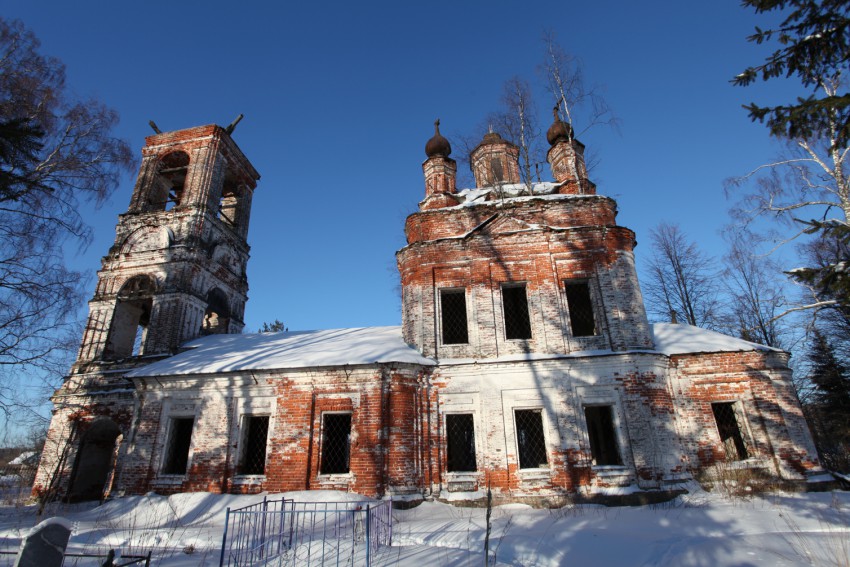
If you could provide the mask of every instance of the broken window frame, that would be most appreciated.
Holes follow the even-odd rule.
[[[443,345],[469,344],[469,331],[466,300],[466,288],[440,288],[439,293],[440,315],[440,337]]]
[[[590,279],[568,279],[563,282],[571,333],[573,337],[593,337],[599,334],[593,293]]]
[[[502,304],[505,338],[507,340],[532,340],[531,315],[526,282],[511,282],[501,284]],[[522,290],[521,295],[518,290]]]
[[[549,463],[544,421],[542,408],[514,408],[514,423],[516,439],[517,465],[520,470],[549,469]]]
[[[162,475],[185,476],[189,469],[191,458],[192,438],[196,420],[194,416],[183,416],[177,415],[169,417],[168,428],[163,446],[162,462],[160,470]]]
[[[750,440],[741,401],[717,401],[711,403],[712,415],[718,435],[726,460],[730,462],[747,460],[752,454]],[[718,416],[719,411],[724,415]]]
[[[271,417],[267,414],[243,414],[240,421],[239,456],[237,467],[237,476],[264,476],[266,472],[266,464],[268,445],[268,437],[271,426]]]
[[[319,460],[319,474],[324,476],[331,475],[347,475],[351,473],[351,436],[353,427],[352,418],[352,412],[332,412],[321,413],[321,440]],[[343,417],[347,417],[347,431],[344,423],[341,430],[336,431],[341,425],[331,423]],[[345,432],[344,441],[340,434]],[[329,427],[334,428],[332,429],[329,436]]]
[[[615,405],[609,404],[584,405],[585,425],[587,429],[588,440],[592,458],[593,466],[623,466],[623,460],[620,449],[620,445],[617,433],[618,429]]]
[[[469,473],[477,471],[477,461],[475,435],[474,413],[464,412],[466,413],[453,413],[445,415],[446,457],[446,472],[451,473]]]

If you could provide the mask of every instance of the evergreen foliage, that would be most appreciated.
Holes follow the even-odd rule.
[[[795,103],[772,106],[760,106],[754,103],[745,106],[752,120],[766,122],[772,134],[779,137],[811,139],[829,132],[832,125],[837,122],[837,137],[832,141],[833,147],[844,147],[850,139],[850,93],[815,94],[826,83],[841,84],[841,74],[850,60],[850,3],[846,0],[744,0],[742,5],[754,8],[758,14],[788,10],[781,24],[774,29],[763,29],[756,27],[756,32],[747,39],[757,44],[774,41],[781,45],[761,65],[750,67],[733,79],[733,84],[740,86],[750,85],[760,78],[765,81],[776,78],[796,76],[805,88],[810,88],[815,92],[806,97],[798,97]]]
[[[276,318],[272,323],[267,322],[263,322],[262,326],[259,330],[259,332],[279,332],[288,331],[288,330],[283,322]]]
[[[833,346],[822,332],[815,331],[808,358],[811,365],[809,377],[814,387],[813,396],[807,408],[810,420],[814,428],[815,437],[821,457],[827,467],[847,472],[850,461],[848,454],[850,447],[850,369],[838,357]]]
[[[850,309],[850,225],[846,222],[835,219],[827,221],[819,221],[813,220],[805,222],[808,227],[805,232],[812,233],[819,233],[822,239],[833,244],[829,248],[833,251],[831,257],[821,265],[809,268],[799,268],[789,273],[793,278],[814,290],[816,296],[822,300],[834,302],[841,310]]]

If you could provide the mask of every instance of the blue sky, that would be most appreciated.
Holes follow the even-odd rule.
[[[245,321],[249,331],[278,317],[292,330],[400,324],[400,313],[394,252],[404,245],[403,222],[425,195],[421,166],[434,119],[441,118],[443,134],[455,143],[498,107],[503,82],[516,74],[534,82],[543,56],[542,32],[552,30],[563,48],[583,60],[586,82],[604,86],[605,97],[621,121],[619,131],[600,127],[580,138],[601,159],[591,176],[599,192],[619,200],[619,223],[637,232],[639,267],[649,253],[649,230],[661,221],[679,222],[689,236],[714,255],[722,252],[721,231],[728,218],[722,180],[745,173],[778,152],[763,126],[751,123],[741,105],[750,101],[779,102],[789,95],[780,85],[733,88],[728,80],[769,52],[744,40],[755,26],[769,23],[731,1],[559,2],[316,2],[304,3],[171,1],[124,2],[0,0],[3,17],[20,19],[41,38],[42,50],[66,63],[69,87],[80,96],[96,96],[121,114],[118,135],[128,140],[138,157],[152,118],[163,131],[213,123],[225,125],[241,112],[245,115],[233,137],[262,176],[255,194],[250,230],[249,295]],[[90,213],[96,236],[89,250],[72,262],[93,273],[113,239],[117,214],[127,208],[135,176],[128,176],[106,207]],[[548,127],[551,102],[541,95],[539,120]]]

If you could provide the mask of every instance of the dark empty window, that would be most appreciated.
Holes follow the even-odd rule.
[[[531,330],[527,297],[525,284],[506,284],[501,287],[502,293],[506,339],[531,339]]]
[[[712,403],[712,409],[720,437],[727,460],[744,460],[748,458],[748,452],[744,440],[735,401],[725,403]]]
[[[269,416],[255,416],[245,415],[243,419],[242,426],[241,451],[238,474],[249,475],[260,475],[265,474],[266,451],[269,423]]]
[[[596,328],[592,302],[589,285],[587,281],[567,281],[565,284],[566,295],[572,333],[574,337],[591,336],[596,335]]]
[[[448,414],[446,418],[446,436],[447,472],[468,472],[477,470],[476,463],[473,414]]]
[[[185,474],[187,470],[188,459],[194,422],[194,417],[186,417],[184,418],[171,418],[169,431],[165,447],[162,474]]]
[[[323,425],[320,474],[343,474],[349,472],[351,414],[323,414]]]
[[[546,452],[541,409],[535,410],[515,410],[515,417],[519,463],[520,469],[533,468],[543,468],[549,466]]]
[[[621,465],[622,461],[619,454],[614,425],[612,406],[587,406],[585,410],[585,414],[592,456],[594,465]]]
[[[440,291],[441,322],[442,324],[442,340],[443,344],[463,344],[468,343],[467,316],[466,311],[465,290],[461,289],[445,289]]]

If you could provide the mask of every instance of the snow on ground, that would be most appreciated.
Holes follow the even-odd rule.
[[[747,499],[731,498],[698,490],[658,506],[612,508],[595,505],[578,505],[552,510],[539,510],[517,504],[495,507],[492,516],[491,550],[499,565],[544,566],[570,565],[667,566],[850,565],[850,492],[798,494],[770,493]],[[69,552],[104,553],[110,548],[120,548],[125,555],[144,553],[153,547],[156,565],[175,567],[218,565],[226,507],[236,508],[262,500],[262,496],[242,496],[195,493],[164,497],[153,494],[115,499],[100,506],[85,504],[55,506],[48,514],[66,517],[74,526]],[[421,567],[433,565],[456,566],[481,565],[485,527],[485,509],[456,507],[436,502],[426,502],[413,509],[394,511],[393,546],[381,549],[374,564]],[[34,506],[0,505],[0,550],[17,550],[21,536],[37,523]],[[269,495],[275,499],[285,496],[302,501],[352,501],[360,497],[330,490]],[[69,560],[64,565],[97,565],[96,560]],[[0,566],[12,565],[14,555],[0,555]]]

